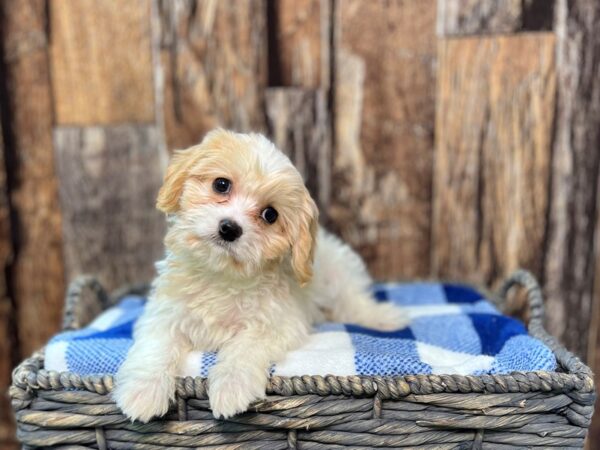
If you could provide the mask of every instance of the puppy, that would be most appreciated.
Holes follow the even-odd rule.
[[[175,393],[175,378],[181,373],[186,354],[193,350],[218,351],[217,361],[208,374],[210,405],[215,418],[227,418],[246,410],[253,401],[264,399],[270,366],[306,340],[312,324],[325,320],[352,323],[383,330],[400,329],[408,323],[400,309],[389,304],[376,303],[369,293],[370,278],[360,257],[339,240],[318,227],[318,210],[298,172],[287,157],[262,135],[235,133],[218,129],[209,133],[199,145],[174,153],[158,196],[157,207],[167,214],[170,222],[165,240],[166,258],[157,264],[158,274],[144,312],[135,325],[134,343],[116,377],[115,400],[124,413],[132,419],[144,422],[166,413]]]

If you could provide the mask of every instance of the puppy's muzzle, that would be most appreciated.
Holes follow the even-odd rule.
[[[239,238],[243,233],[242,229],[235,221],[228,219],[224,219],[219,222],[219,234],[222,239],[228,242],[232,242]]]

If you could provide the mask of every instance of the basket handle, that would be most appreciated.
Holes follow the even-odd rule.
[[[82,275],[75,278],[69,285],[66,296],[63,317],[63,330],[76,330],[86,325],[105,310],[117,303],[123,297],[127,295],[147,296],[150,290],[150,286],[145,283],[141,283],[130,285],[126,285],[110,294],[106,291],[102,285],[95,277],[88,275]]]
[[[526,289],[527,295],[527,301],[530,315],[529,319],[528,328],[529,334],[545,343],[554,353],[558,362],[566,369],[570,372],[587,377],[592,377],[592,371],[575,355],[567,350],[551,335],[544,329],[544,306],[542,290],[536,279],[530,272],[523,269],[518,269],[509,276],[503,283],[497,294],[505,301],[509,290],[516,286]]]
[[[65,301],[65,305],[63,315],[63,322],[62,326],[63,330],[76,330],[87,324],[108,307],[110,303],[110,298],[106,291],[101,284],[95,277],[87,275],[82,275],[75,278],[69,285]]]
[[[545,313],[542,289],[534,276],[530,272],[523,269],[518,269],[509,276],[503,283],[499,290],[498,294],[505,302],[509,292],[513,287],[521,287],[526,290],[529,313],[529,319],[528,328],[531,333],[541,328],[543,331],[543,326],[545,317]]]

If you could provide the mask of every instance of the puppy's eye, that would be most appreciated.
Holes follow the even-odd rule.
[[[213,183],[213,187],[214,191],[223,194],[225,194],[229,192],[231,188],[231,181],[225,178],[216,178]]]
[[[277,220],[278,216],[278,212],[273,208],[269,206],[264,209],[261,213],[261,218],[270,224],[274,223]]]

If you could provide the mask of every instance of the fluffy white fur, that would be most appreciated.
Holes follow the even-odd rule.
[[[169,214],[169,227],[165,241],[168,256],[157,264],[158,272],[148,304],[134,331],[134,343],[116,377],[115,400],[128,417],[144,422],[166,413],[175,394],[175,379],[188,352],[192,350],[218,351],[217,363],[209,373],[209,399],[214,416],[226,418],[247,410],[252,402],[264,398],[270,364],[283,358],[286,353],[302,344],[314,323],[325,319],[359,324],[377,329],[399,329],[408,323],[400,308],[374,302],[368,291],[371,280],[360,257],[338,239],[318,227],[316,207],[304,185],[300,175],[286,156],[264,137],[257,134],[239,134],[219,129],[208,134],[200,145],[176,153],[171,162],[157,201],[158,208]],[[243,228],[243,234],[232,243],[219,238],[218,223],[225,218],[234,220]],[[229,194],[216,193],[212,183],[217,178],[227,178],[233,183]],[[266,206],[273,206],[280,215],[275,223],[269,224],[259,216]]]

